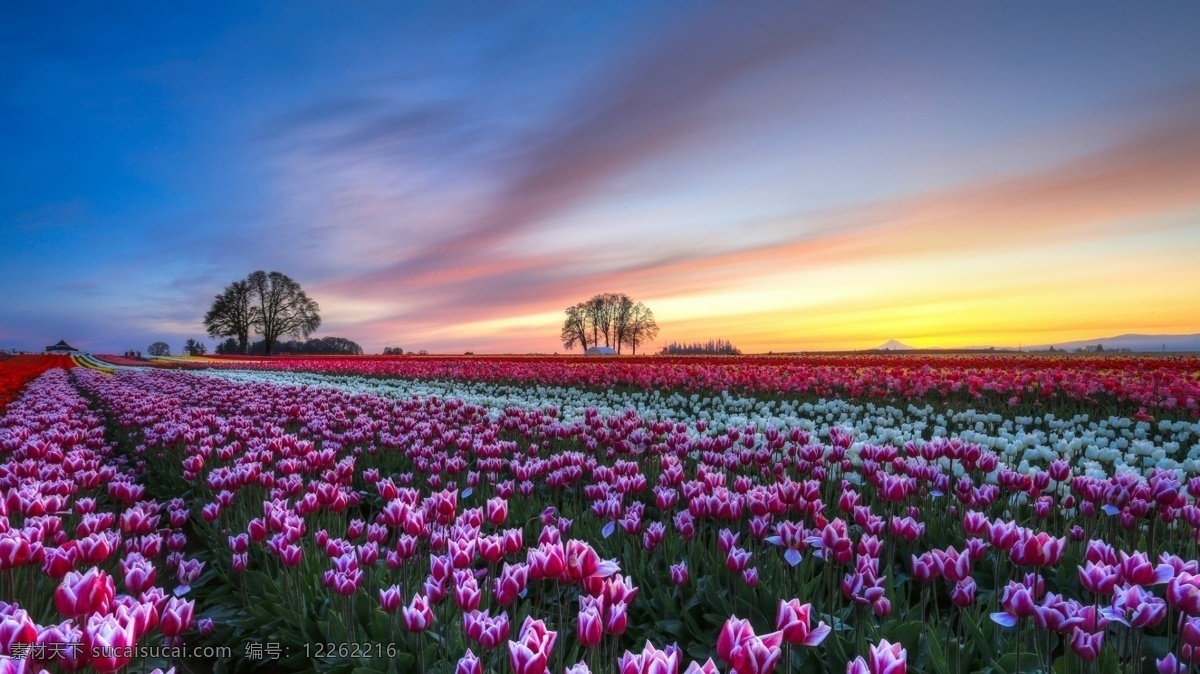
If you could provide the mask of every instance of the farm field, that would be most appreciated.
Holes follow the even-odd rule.
[[[714,358],[429,357],[216,357],[143,361],[120,357],[0,360],[0,481],[0,651],[6,671],[152,671],[555,673],[828,672],[863,674],[986,672],[1185,672],[1200,660],[1200,357],[880,356]]]

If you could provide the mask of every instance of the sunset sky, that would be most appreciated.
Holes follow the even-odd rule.
[[[835,3],[825,2],[384,3],[380,2],[158,3],[4,3],[0,12],[0,348],[37,349],[62,339],[93,352],[113,352],[203,337],[201,319],[215,293],[254,269],[279,270],[299,281],[322,308],[322,335],[346,336],[374,353],[389,345],[440,352],[559,352],[563,308],[598,292],[625,292],[650,306],[662,330],[656,343],[726,338],[747,352],[871,348],[893,338],[915,346],[1029,345],[1121,334],[1200,332],[1200,3],[1054,2]]]

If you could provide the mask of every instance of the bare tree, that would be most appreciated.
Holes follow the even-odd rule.
[[[148,347],[147,352],[150,356],[170,356],[170,348],[167,343],[159,341],[152,344]]]
[[[215,298],[212,306],[204,318],[204,324],[208,334],[211,338],[229,337],[237,339],[236,353],[246,353],[250,333],[258,318],[260,310],[255,304],[255,294],[248,280],[239,280],[230,284]]]
[[[650,310],[642,302],[636,302],[623,293],[607,293],[596,295],[586,301],[565,309],[566,315],[560,337],[565,348],[571,350],[578,343],[586,351],[589,346],[599,346],[602,336],[605,345],[620,353],[625,346],[631,346],[635,354],[637,346],[653,339],[658,334],[658,327]]]
[[[280,272],[254,271],[246,280],[251,289],[257,308],[254,324],[258,332],[263,335],[266,354],[271,355],[274,346],[280,336],[289,335],[305,339],[320,326],[319,305],[309,298],[297,282]]]
[[[566,316],[560,337],[565,349],[572,350],[578,343],[585,352],[588,347],[588,310],[587,303],[579,303],[565,310]]]
[[[636,303],[624,293],[607,294],[610,318],[610,325],[616,350],[619,355],[623,346],[631,343],[632,321],[634,317],[634,310]]]
[[[608,345],[608,336],[603,327],[606,322],[607,309],[604,305],[603,295],[595,295],[585,303],[585,312],[586,322],[588,327],[592,333],[592,338],[591,342],[592,346],[598,346],[600,335],[604,334],[606,346]]]
[[[629,314],[626,324],[626,333],[625,340],[632,348],[632,353],[636,355],[638,345],[652,341],[657,336],[659,329],[652,311],[641,302],[636,302],[629,308]]]

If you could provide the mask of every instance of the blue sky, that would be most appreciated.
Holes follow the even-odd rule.
[[[894,337],[918,345],[1041,343],[1127,332],[1200,332],[1200,7],[1193,3],[936,3],[876,6],[815,3],[386,4],[297,2],[268,5],[191,3],[8,5],[0,9],[0,238],[0,347],[37,348],[61,339],[101,353],[204,336],[199,318],[223,285],[256,269],[280,270],[299,280],[324,309],[322,334],[346,336],[377,352],[386,344],[433,351],[554,351],[562,308],[597,292],[626,291],[655,309],[665,341],[726,337],[748,350],[870,347]]]

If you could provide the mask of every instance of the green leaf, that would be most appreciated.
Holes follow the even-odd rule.
[[[923,624],[917,621],[904,622],[894,621],[890,621],[882,626],[882,633],[891,643],[899,642],[909,646],[916,646],[918,643],[923,630]]]
[[[1113,647],[1104,647],[1101,651],[1095,663],[1097,674],[1116,674],[1121,670],[1116,652]]]
[[[996,668],[1008,674],[1029,673],[1039,672],[1041,669],[1041,663],[1038,657],[1032,653],[1022,653],[1020,659],[1019,666],[1016,652],[1004,655],[996,664]]]
[[[1079,674],[1081,671],[1081,660],[1069,651],[1067,654],[1057,658],[1053,666],[1054,674]]]
[[[930,657],[930,662],[937,674],[949,674],[946,656],[939,639],[936,635],[925,634]],[[957,649],[957,643],[952,641],[953,647]]]
[[[973,615],[965,611],[960,614],[963,619],[962,624],[966,629],[967,634],[971,637],[979,654],[987,664],[995,664],[995,656],[991,644],[980,629]]]
[[[683,622],[680,620],[662,620],[657,623],[657,626],[670,635],[677,637],[682,637],[685,633]]]

